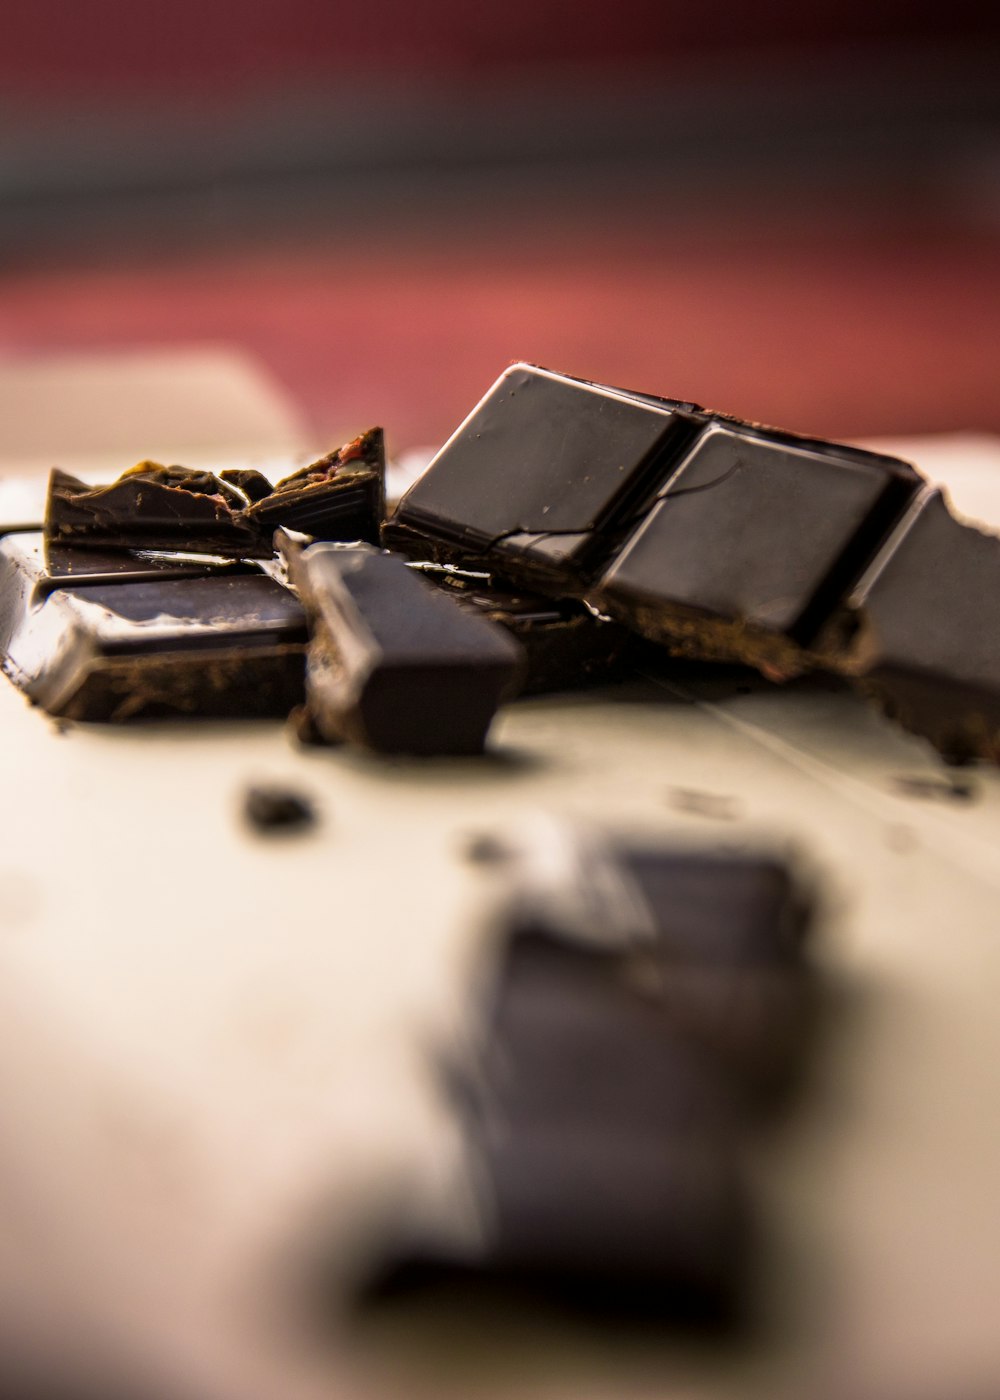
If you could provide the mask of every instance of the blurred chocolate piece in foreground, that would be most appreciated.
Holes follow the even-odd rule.
[[[980,757],[1000,763],[1000,537],[954,519],[940,491],[928,489],[919,497],[865,577],[858,584],[827,634],[833,664],[858,681],[901,725],[929,739],[946,757],[958,761]]]
[[[474,1224],[409,1240],[387,1278],[396,1288],[451,1276],[497,1279],[579,1303],[702,1317],[738,1316],[752,1261],[752,1211],[742,1159],[776,1083],[804,1053],[810,994],[803,948],[813,903],[800,879],[775,857],[618,841],[554,824],[529,830],[508,855],[500,958],[485,1003],[482,1053],[449,1069],[454,1103],[465,1134]]]
[[[462,608],[412,572],[401,559],[370,548],[317,544],[305,549],[288,535],[278,538],[291,583],[301,597],[309,622],[310,637],[306,678],[306,709],[313,728],[326,742],[348,741],[382,753],[425,755],[481,754],[497,707],[517,687],[523,667],[522,649],[504,630]]]
[[[44,532],[49,542],[89,547],[179,551],[244,558],[270,558],[273,530],[280,526],[305,531],[318,539],[378,541],[384,505],[384,442],[381,428],[375,428],[272,487],[258,471],[229,471],[216,475],[209,471],[143,461],[109,485],[93,487],[55,468],[51,473]]]

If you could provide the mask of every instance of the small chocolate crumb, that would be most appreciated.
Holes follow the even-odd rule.
[[[252,786],[245,794],[243,807],[244,815],[248,823],[259,832],[266,833],[281,831],[301,830],[315,823],[316,815],[313,805],[309,799],[292,789],[275,786]]]
[[[973,801],[978,795],[977,786],[970,781],[958,779],[949,775],[940,778],[932,776],[914,775],[901,775],[893,778],[893,784],[897,791],[903,795],[922,799],[967,802]]]
[[[676,787],[670,789],[667,796],[671,806],[680,811],[690,814],[717,820],[734,820],[739,814],[739,804],[734,797],[700,790]]]

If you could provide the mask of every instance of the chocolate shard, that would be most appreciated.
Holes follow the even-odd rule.
[[[632,524],[681,453],[700,421],[684,408],[634,396],[519,362],[506,370],[405,496],[383,534],[387,542],[414,556],[459,563],[489,554],[494,568],[516,582],[565,595],[581,591],[585,581],[610,554],[616,534]]]
[[[261,472],[230,469],[217,475],[203,470],[141,462],[109,485],[92,487],[57,468],[51,473],[44,528],[49,544],[96,548],[178,551],[239,558],[270,558],[274,530],[282,526],[310,534],[316,539],[377,542],[384,508],[385,459],[382,429],[376,427],[271,487]]]
[[[378,543],[385,509],[385,454],[383,429],[376,427],[279,482],[271,494],[255,502],[247,511],[248,519],[265,533],[269,542],[275,529],[282,527],[310,535],[314,540]]]
[[[506,628],[525,649],[526,668],[521,695],[541,694],[604,683],[623,673],[634,639],[627,629],[595,615],[581,603],[568,599],[554,600],[506,587],[488,574],[460,570],[453,566],[416,562],[409,566],[467,608]]]
[[[306,637],[305,620],[297,598],[274,581],[259,572],[78,585],[41,593],[33,606],[22,606],[31,596],[30,581],[20,583],[21,612],[3,646],[3,672],[37,704],[54,716],[77,720],[107,722],[170,716],[282,717],[302,698]],[[10,596],[11,580],[4,577],[4,597]]]
[[[317,732],[329,742],[348,741],[379,752],[430,755],[481,753],[498,704],[516,688],[523,662],[520,646],[503,630],[461,608],[407,568],[403,559],[370,548],[318,544],[304,550],[286,536],[278,539],[292,585],[298,590],[309,620],[310,638],[306,683],[308,714]]]
[[[994,599],[1000,595],[1000,538],[954,518],[940,491],[928,489],[920,496],[822,639],[828,664],[853,678],[905,727],[927,738],[947,758],[960,761],[978,757],[1000,763],[1000,636]]]
[[[270,495],[274,488],[269,480],[259,470],[248,468],[226,468],[218,473],[219,480],[237,489],[245,499],[246,503],[253,504]]]
[[[752,664],[774,678],[795,674],[811,663],[807,653],[820,629],[869,563],[922,482],[910,465],[877,454],[730,421],[715,420],[697,436],[636,529],[623,544],[589,595],[595,606],[681,654]]]
[[[244,501],[238,492],[210,472],[143,461],[109,485],[92,487],[56,468],[51,472],[45,520],[45,538],[54,544],[88,547],[178,550],[239,557],[257,552],[257,533],[243,518]]]

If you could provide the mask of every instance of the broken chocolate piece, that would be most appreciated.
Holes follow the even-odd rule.
[[[257,535],[242,518],[243,498],[231,487],[209,472],[142,462],[109,485],[92,487],[56,468],[51,473],[45,523],[46,539],[53,543],[118,548],[180,550],[237,556],[254,554]]]
[[[520,642],[526,654],[526,671],[520,694],[534,695],[602,683],[621,673],[631,644],[635,640],[626,628],[596,616],[581,603],[571,600],[555,600],[506,588],[488,576],[434,563],[415,563],[410,565],[465,607],[506,628]]]
[[[282,527],[309,535],[316,540],[378,543],[385,509],[385,462],[384,435],[381,428],[373,428],[331,453],[280,481],[270,495],[256,501],[247,511],[247,519],[264,533],[269,545],[275,529]]]
[[[920,484],[916,471],[905,463],[861,450],[810,441],[732,423],[712,422],[699,434],[645,516],[602,575],[591,596],[600,609],[626,621],[647,636],[702,659],[738,660],[755,665],[770,675],[795,674],[804,664],[802,654],[845,592],[861,574]]]
[[[382,753],[469,754],[481,752],[498,703],[516,686],[522,665],[521,648],[503,630],[463,609],[408,569],[403,560],[370,548],[318,544],[304,550],[286,537],[280,541],[291,583],[299,591],[309,619],[310,639],[306,685],[308,711],[317,730],[329,743],[345,739]]]
[[[302,609],[293,594],[259,572],[78,584],[42,593],[32,607],[30,574],[18,578],[16,562],[8,555],[4,591],[8,635],[4,644],[3,670],[32,700],[53,715],[67,719],[117,722],[138,717],[189,716],[278,717],[286,714],[302,697],[306,630]]]
[[[456,562],[490,555],[490,567],[529,587],[535,579],[541,591],[568,595],[582,587],[585,577],[610,554],[614,533],[631,523],[678,459],[699,421],[682,410],[520,363],[505,372],[403,498],[385,532],[386,541],[412,555]]]
[[[57,469],[51,473],[44,532],[49,543],[85,547],[179,551],[242,558],[270,558],[274,528],[282,526],[305,532],[318,539],[377,541],[384,507],[384,448],[382,430],[375,428],[282,481],[273,490],[259,472],[231,470],[216,475],[208,471],[142,462],[109,485],[92,487]]]
[[[127,550],[82,549],[45,541],[40,531],[17,533],[0,539],[0,651],[5,649],[11,637],[25,622],[29,614],[52,592],[77,585],[92,585],[203,577],[210,574],[231,576],[256,570],[255,566],[233,561],[146,555]]]
[[[1000,763],[1000,640],[994,599],[1000,595],[1000,538],[953,518],[940,491],[928,489],[920,496],[828,630],[825,640],[828,663],[855,679],[903,726],[929,739],[946,757],[958,760],[980,757]]]

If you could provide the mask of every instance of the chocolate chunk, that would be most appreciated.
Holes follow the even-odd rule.
[[[45,523],[46,538],[53,543],[101,547],[199,551],[211,554],[252,555],[257,547],[257,534],[243,519],[244,500],[235,490],[209,472],[142,462],[109,485],[92,487],[56,468],[51,473]]]
[[[489,552],[493,568],[517,581],[548,580],[553,592],[571,594],[610,551],[614,533],[630,523],[681,454],[697,423],[688,412],[524,364],[516,364],[506,371],[403,498],[385,532],[387,541],[414,555],[458,562]]]
[[[57,469],[51,474],[44,530],[48,542],[74,546],[179,551],[244,558],[270,558],[274,528],[285,526],[321,539],[377,541],[384,507],[384,448],[382,430],[376,428],[283,480],[273,490],[259,472],[229,470],[218,475],[202,470],[142,462],[109,485],[92,487]]]
[[[469,609],[506,628],[520,642],[526,654],[526,671],[521,693],[527,695],[547,693],[608,681],[623,671],[633,639],[627,629],[595,615],[581,603],[569,599],[554,600],[504,587],[491,577],[442,565],[414,563],[410,566]]]
[[[212,561],[163,556],[144,555],[133,551],[82,549],[45,541],[42,532],[15,533],[0,540],[0,650],[6,647],[12,635],[22,627],[30,614],[48,594],[67,587],[123,582],[202,577],[211,574],[237,575],[255,568],[235,561]]]
[[[729,423],[711,422],[696,439],[642,521],[604,573],[590,597],[601,610],[626,621],[647,636],[702,659],[741,660],[775,675],[794,674],[805,665],[802,654],[849,587],[857,580],[921,482],[910,466],[876,454]]]
[[[243,809],[247,822],[258,831],[264,833],[298,831],[314,824],[316,819],[314,807],[309,799],[293,789],[273,786],[253,786],[245,794]]]
[[[793,1076],[795,1052],[808,1028],[812,997],[802,951],[812,914],[809,895],[782,862],[762,856],[721,853],[704,854],[630,844],[618,846],[560,829],[537,836],[537,849],[520,857],[512,880],[518,895],[510,917],[516,938],[566,943],[579,961],[586,947],[603,955],[608,973],[630,987],[643,1004],[654,1007],[675,1032],[697,1043],[704,1054],[722,1064],[752,1097],[768,1098]]]
[[[521,649],[504,631],[459,606],[409,570],[402,559],[372,549],[319,544],[303,550],[287,538],[280,542],[293,586],[299,591],[309,619],[310,639],[306,686],[308,711],[315,728],[329,742],[346,740],[380,752],[418,754],[471,754],[481,752],[498,703],[517,685],[522,663]]]
[[[306,622],[296,597],[260,573],[73,585],[44,593],[34,607],[22,607],[30,593],[30,580],[18,581],[10,559],[22,598],[4,647],[3,669],[10,679],[51,715],[77,720],[110,721],[176,715],[250,717],[283,716],[302,699]],[[4,579],[4,600],[12,597],[11,579]]]
[[[979,757],[1000,762],[1000,642],[994,600],[1000,593],[1000,538],[954,519],[939,491],[929,490],[922,494],[852,595],[826,637],[829,663],[853,677],[908,729],[929,739],[946,757],[957,759]]]
[[[274,489],[270,481],[259,470],[244,468],[226,468],[218,473],[219,480],[237,489],[249,504],[254,504],[270,494]]]
[[[384,436],[381,428],[373,428],[340,448],[279,482],[271,494],[257,501],[246,513],[254,526],[263,531],[269,546],[274,530],[281,527],[307,534],[317,540],[378,543],[385,509],[385,463]]]

